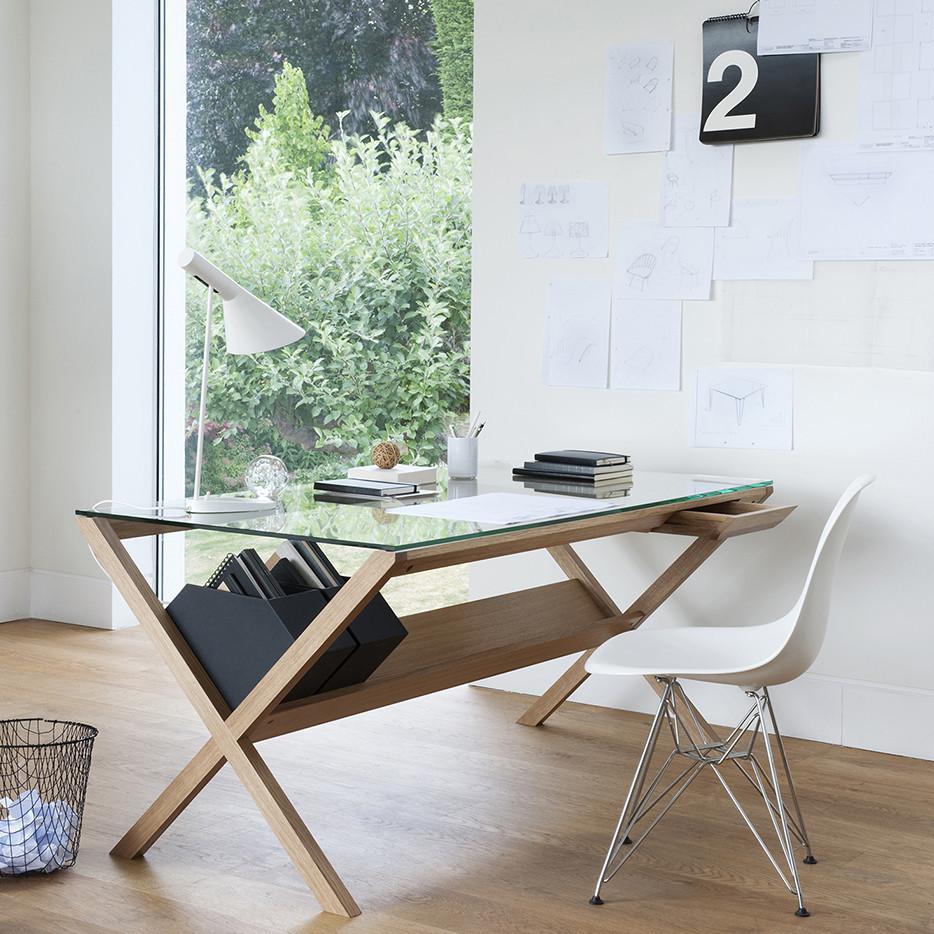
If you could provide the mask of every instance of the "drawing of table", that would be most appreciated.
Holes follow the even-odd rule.
[[[736,421],[738,426],[742,425],[746,400],[758,394],[761,406],[765,408],[765,384],[742,378],[732,378],[710,386],[708,390],[708,409],[713,410],[713,393],[718,393],[733,400],[735,404]]]
[[[77,522],[92,551],[139,620],[209,732],[203,747],[113,848],[113,855],[132,859],[145,854],[226,763],[230,765],[325,911],[349,917],[361,913],[355,901],[257,750],[259,742],[573,653],[584,653],[518,721],[525,726],[540,726],[588,677],[583,665],[591,651],[615,634],[638,627],[730,537],[776,527],[795,507],[764,505],[772,490],[771,481],[637,472],[629,495],[601,502],[595,512],[505,526],[392,513],[365,504],[345,505],[316,501],[307,489],[289,489],[277,523],[261,517],[194,515],[165,507],[146,515],[118,508],[78,510]],[[243,534],[245,547],[257,537],[350,545],[367,550],[369,557],[337,591],[250,692],[233,710],[124,546],[124,540],[194,529]],[[567,578],[560,582],[417,613],[401,619],[409,635],[366,681],[291,701],[286,697],[391,578],[545,548]],[[618,607],[571,545],[627,532],[676,534],[693,539],[688,546],[627,608]],[[517,491],[504,472],[482,470],[477,492]],[[715,734],[697,711],[692,712],[696,742],[712,741]]]

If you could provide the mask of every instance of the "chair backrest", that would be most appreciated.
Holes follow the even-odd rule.
[[[837,502],[824,527],[801,595],[787,618],[793,627],[783,648],[769,665],[771,678],[769,683],[780,683],[794,679],[804,673],[814,662],[825,639],[829,618],[833,580],[859,494],[876,479],[871,475],[863,475],[852,482]]]

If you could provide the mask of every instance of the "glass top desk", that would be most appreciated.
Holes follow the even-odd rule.
[[[795,507],[766,505],[772,481],[636,472],[631,493],[584,514],[499,526],[386,512],[384,507],[316,501],[310,489],[288,490],[281,511],[248,517],[189,516],[170,506],[147,516],[118,508],[78,511],[77,521],[90,547],[151,638],[211,735],[203,747],[116,845],[113,855],[130,858],[144,854],[227,761],[231,765],[325,911],[347,916],[359,914],[359,907],[272,775],[255,746],[259,741],[574,653],[584,653],[518,720],[527,727],[540,725],[588,678],[583,666],[590,652],[613,635],[640,626],[728,538],[775,527]],[[199,529],[346,544],[371,550],[365,562],[340,588],[235,709],[230,709],[173,621],[123,545],[123,539]],[[546,548],[567,580],[403,617],[408,635],[364,683],[286,702],[285,697],[391,578],[425,570]],[[684,535],[692,540],[676,560],[627,607],[619,607],[575,551],[573,543],[630,532]],[[485,469],[476,483],[451,483],[439,495],[454,498],[488,492],[524,492],[505,465]],[[695,742],[715,741],[715,734],[698,713]]]
[[[261,514],[188,515],[183,504],[155,507],[149,512],[142,512],[118,503],[103,510],[78,510],[78,515],[105,518],[124,523],[123,529],[129,531],[128,524],[139,525],[132,537],[160,532],[200,529],[282,538],[300,539],[397,552],[519,531],[581,519],[573,516],[496,526],[443,518],[407,515],[390,509],[435,500],[404,500],[392,504],[367,502],[337,503],[317,499],[311,486],[286,488],[279,510]],[[771,487],[772,481],[683,474],[636,471],[632,488],[626,496],[599,501],[602,507],[586,514],[592,517],[636,512],[652,507],[697,504],[735,494],[759,491]],[[531,492],[510,479],[509,467],[483,467],[478,480],[441,482],[437,499],[456,499],[492,492],[523,493],[547,501],[552,494]],[[581,498],[582,509],[591,509],[594,501]]]

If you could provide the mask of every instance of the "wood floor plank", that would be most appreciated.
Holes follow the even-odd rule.
[[[142,860],[113,860],[107,851],[206,738],[206,733],[141,631],[102,632],[37,622],[0,625],[0,698],[4,715],[44,715],[86,720],[101,728],[95,751],[81,852],[76,868],[46,877],[0,878],[0,932],[14,934],[167,934],[599,934],[626,930],[644,934],[791,934],[932,934],[934,930],[934,764],[791,739],[788,747],[819,864],[801,868],[811,919],[794,918],[794,905],[714,781],[702,776],[626,868],[603,889],[607,904],[596,909],[586,903],[647,726],[646,716],[572,704],[563,705],[543,732],[514,725],[529,697],[462,687],[268,741],[261,748],[272,770],[359,900],[363,915],[350,921],[318,913],[301,880],[229,768],[224,769]],[[757,804],[738,779],[733,786],[752,810]]]

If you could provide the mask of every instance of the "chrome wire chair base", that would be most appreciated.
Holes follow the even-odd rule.
[[[691,736],[705,736],[692,704],[677,679],[659,677],[664,689],[600,873],[591,904],[602,905],[601,889],[626,863],[704,769],[711,770],[786,887],[797,898],[796,916],[807,917],[795,856],[795,846],[801,846],[805,852],[804,863],[815,864],[784,746],[767,688],[745,691],[752,702],[744,717],[722,742],[698,743]],[[732,765],[761,797],[779,847],[778,856],[768,845],[734,793],[724,774]],[[674,747],[652,779],[647,783],[650,764],[664,726],[668,727]],[[779,766],[784,775],[792,810],[786,805],[779,778]],[[680,762],[678,774],[662,783],[676,759]],[[640,834],[635,834],[637,826],[654,810],[654,816]],[[764,748],[767,770],[763,766],[756,751],[757,744]],[[778,756],[771,747],[774,740]]]

